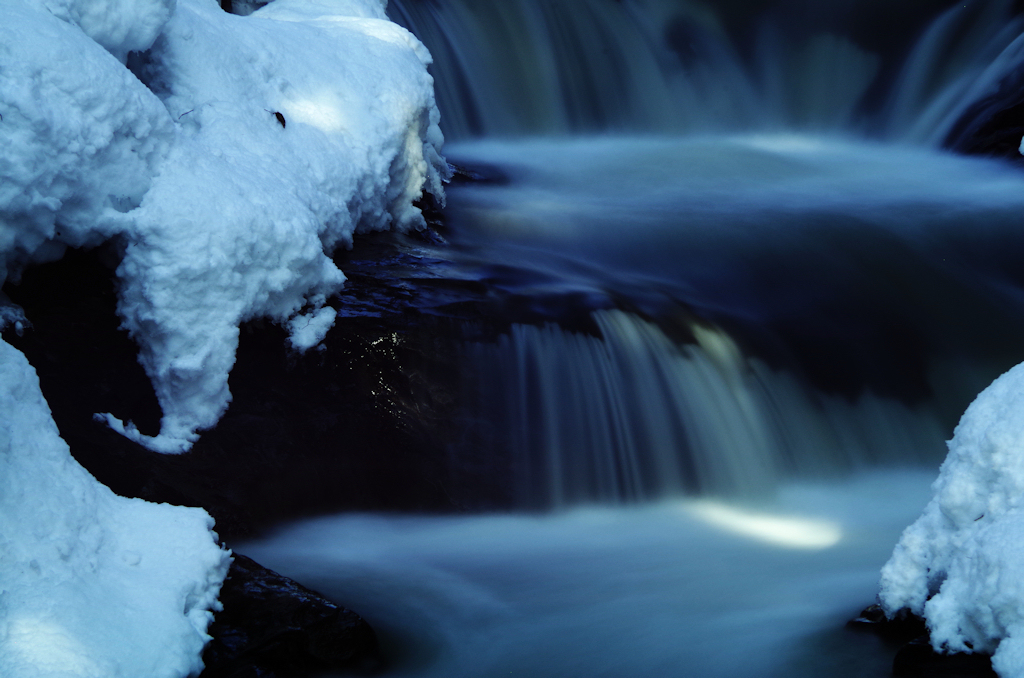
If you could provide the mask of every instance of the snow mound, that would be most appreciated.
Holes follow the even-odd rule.
[[[97,415],[119,431],[156,451],[175,453],[189,449],[201,430],[215,425],[231,400],[227,379],[234,362],[240,322],[265,316],[292,330],[291,346],[303,351],[322,340],[336,316],[325,304],[346,280],[328,256],[338,246],[350,246],[355,231],[420,228],[425,222],[413,203],[426,190],[442,200],[447,167],[439,152],[442,144],[427,51],[410,33],[387,20],[381,0],[279,0],[246,18],[227,14],[212,0],[8,0],[0,33],[0,113],[7,143],[0,150],[0,278],[14,277],[28,263],[61,257],[66,246],[89,246],[118,236],[125,247],[120,269],[119,312],[134,339],[163,411],[160,435],[150,438],[110,414]]]
[[[172,452],[188,449],[200,429],[215,425],[230,400],[226,378],[234,362],[239,322],[264,315],[293,328],[319,327],[313,335],[293,338],[292,344],[303,349],[323,337],[334,318],[321,312],[326,298],[341,287],[344,277],[324,252],[350,243],[356,229],[416,228],[423,217],[412,204],[425,186],[441,195],[440,157],[429,137],[439,134],[426,51],[408,32],[385,19],[322,14],[324,3],[280,0],[245,18],[225,14],[212,2],[184,0],[151,52],[147,69],[173,118],[179,119],[180,137],[133,218],[124,259],[118,273],[122,281],[120,314],[141,348],[140,359],[152,380],[164,414],[159,438],[134,437],[156,450]],[[308,322],[287,322],[301,312]],[[377,1],[363,5],[380,12]]]
[[[201,653],[207,639],[206,630],[230,561],[228,554],[217,546],[211,533],[212,519],[201,509],[158,505],[114,495],[74,461],[54,425],[34,371],[20,352],[0,340],[0,453],[0,662],[5,678],[164,678],[179,678],[202,670]]]
[[[78,247],[98,244],[126,227],[123,213],[138,206],[174,136],[173,124],[163,104],[111,55],[76,26],[59,19],[27,0],[4,0],[0,34],[0,125],[4,140],[0,147],[0,280],[16,278],[24,264],[61,258],[66,245]]]
[[[426,189],[442,201],[446,172],[427,50],[406,31],[387,21],[382,0],[282,0],[246,18],[226,14],[211,0],[3,0],[0,52],[0,281],[17,280],[24,266],[61,257],[67,247],[89,247],[114,239],[123,251],[119,277],[119,313],[136,342],[163,411],[160,434],[150,439],[112,414],[96,415],[124,434],[162,453],[187,451],[201,430],[215,424],[230,401],[227,379],[235,357],[240,322],[266,316],[290,329],[292,348],[305,351],[322,341],[337,316],[326,300],[345,280],[328,256],[337,246],[349,246],[357,229],[419,228],[424,219],[413,203]],[[217,544],[206,512],[117,497],[78,465],[59,436],[31,367],[20,353],[0,340],[0,667],[5,678],[178,678],[199,673],[207,626],[231,558]],[[19,331],[30,321],[0,293],[0,326],[12,322]]]
[[[933,486],[934,496],[919,519],[905,530],[881,576],[880,601],[889,615],[904,607],[926,618],[935,650],[994,652],[993,667],[1004,678],[1024,675],[1024,477],[1024,364],[1018,365],[992,383],[966,410],[949,444],[948,455]]]
[[[40,4],[55,16],[78,26],[87,35],[123,62],[130,51],[144,51],[150,47],[173,12],[176,0],[37,0]]]

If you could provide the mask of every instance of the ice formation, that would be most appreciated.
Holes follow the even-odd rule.
[[[1018,365],[992,383],[966,410],[949,444],[948,455],[933,486],[934,495],[919,519],[905,530],[890,559],[881,572],[880,599],[888,614],[905,607],[926,618],[935,650],[995,652],[992,660],[995,671],[1005,678],[1024,676],[1024,473],[1024,364]]]
[[[65,246],[93,245],[118,235],[124,244],[118,311],[135,340],[163,411],[160,435],[150,439],[112,414],[102,415],[112,426],[154,450],[177,453],[189,449],[200,430],[215,425],[231,399],[226,380],[234,361],[241,321],[266,316],[292,329],[292,345],[301,350],[320,342],[334,318],[324,302],[345,280],[328,256],[335,247],[349,245],[356,229],[416,228],[423,218],[413,203],[425,189],[441,199],[446,166],[439,154],[442,141],[426,50],[411,34],[387,20],[380,0],[278,0],[248,17],[225,14],[215,0],[105,0],[10,0],[0,34],[0,113],[7,143],[0,150],[0,276],[15,276],[26,263],[60,256]]]

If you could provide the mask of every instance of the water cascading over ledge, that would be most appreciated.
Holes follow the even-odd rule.
[[[956,142],[950,136],[971,104],[999,90],[1001,80],[1011,78],[1021,61],[1021,47],[1014,43],[1024,26],[1013,0],[961,3],[938,0],[894,4],[877,2],[817,3],[726,0],[705,3],[682,0],[581,0],[553,3],[534,0],[390,0],[390,18],[413,31],[431,51],[443,129],[449,141],[480,137],[623,132],[679,134],[787,130],[863,135],[890,140],[937,145]]]
[[[478,414],[490,423],[492,443],[511,459],[518,504],[540,508],[592,502],[611,503],[643,501],[694,493],[752,497],[769,495],[780,480],[797,476],[821,478],[882,461],[910,464],[934,460],[933,450],[941,448],[944,432],[933,412],[867,393],[853,400],[816,391],[788,373],[775,371],[756,358],[745,357],[727,334],[714,327],[693,325],[693,343],[674,344],[657,325],[627,313],[615,310],[594,312],[601,337],[566,331],[554,325],[516,325],[496,343],[477,343],[470,346],[470,372],[480,376]]]
[[[404,15],[434,52],[449,159],[480,171],[484,181],[450,187],[444,247],[426,256],[478,294],[461,366],[473,380],[465,434],[474,477],[508,479],[518,506],[565,511],[456,517],[348,516],[311,521],[268,546],[296,571],[315,571],[326,588],[353,593],[397,649],[396,671],[414,676],[679,676],[680,667],[702,678],[889,676],[892,657],[842,626],[875,595],[878,570],[900,531],[922,504],[954,417],[995,373],[1024,358],[1024,273],[1019,265],[1024,178],[1011,167],[933,150],[986,126],[970,115],[1015,71],[1013,3],[743,1],[695,3],[630,0],[390,0],[391,16]],[[670,497],[651,506],[607,506]],[[932,469],[895,469],[929,459]]]
[[[586,502],[637,501],[693,492],[746,496],[764,494],[789,477],[824,477],[877,462],[902,464],[941,459],[955,418],[978,389],[1019,358],[1011,347],[1022,337],[1015,289],[1023,282],[1013,264],[1016,180],[993,167],[967,167],[923,148],[984,151],[990,120],[1008,104],[1024,58],[1023,24],[1014,2],[837,3],[826,7],[797,2],[594,0],[554,3],[531,0],[392,0],[388,11],[429,45],[450,160],[496,169],[497,184],[451,188],[448,215],[462,263],[536,307],[562,295],[561,310],[516,320],[505,337],[469,348],[481,441],[508,465],[519,503],[536,507]],[[689,339],[669,338],[658,324],[677,306],[695,319]],[[595,330],[580,335],[577,319],[593,310]],[[495,267],[517,270],[510,284]]]

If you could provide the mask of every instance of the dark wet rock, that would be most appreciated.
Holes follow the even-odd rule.
[[[342,293],[329,301],[340,313],[322,348],[299,354],[289,348],[285,331],[272,323],[255,321],[242,326],[236,364],[229,377],[233,400],[217,427],[204,433],[191,452],[178,456],[156,455],[92,419],[95,412],[111,412],[151,435],[158,431],[160,411],[148,379],[137,361],[137,346],[120,327],[116,313],[115,248],[68,252],[62,260],[26,269],[19,284],[7,283],[2,291],[23,308],[31,325],[19,334],[13,326],[3,332],[4,340],[23,351],[35,368],[59,429],[76,459],[104,484],[123,496],[206,508],[217,521],[217,531],[226,542],[253,535],[277,521],[339,510],[420,510],[443,512],[508,506],[511,496],[506,473],[494,472],[496,461],[466,442],[466,426],[459,402],[463,386],[456,359],[465,326],[490,301],[480,283],[446,276],[445,262],[432,254],[430,238],[383,233],[360,237],[354,250],[335,257],[349,279]]]
[[[270,3],[273,0],[220,0],[221,9],[226,12],[242,16],[247,16],[259,9]]]
[[[880,605],[874,604],[864,609],[858,617],[848,622],[847,627],[872,633],[886,642],[895,651],[892,676],[912,678],[996,678],[989,655],[979,653],[969,654],[964,653],[950,654],[937,653],[932,649],[924,620],[905,609],[899,611],[891,618],[887,618]]]
[[[451,174],[451,183],[457,186],[463,184],[508,184],[509,178],[498,166],[485,163],[476,162],[471,166],[449,162],[448,167]]]
[[[905,644],[928,633],[924,620],[905,609],[901,610],[892,618],[887,618],[880,605],[874,604],[866,608],[855,619],[848,621],[848,627],[873,633],[887,641],[900,644]]]
[[[376,637],[369,625],[357,614],[333,603],[319,594],[239,554],[235,554],[233,563],[219,597],[224,609],[217,614],[208,631],[213,638],[202,656],[206,667],[200,678],[279,678],[303,676],[326,671],[366,674],[376,671],[382,664]]]
[[[990,655],[975,653],[940,654],[934,651],[926,637],[921,637],[904,645],[896,655],[893,665],[893,675],[898,677],[917,678],[997,678],[997,675],[992,668]]]

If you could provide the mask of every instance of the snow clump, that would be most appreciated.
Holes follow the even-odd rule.
[[[117,430],[154,450],[175,454],[190,449],[200,430],[214,426],[231,400],[227,379],[235,358],[240,322],[265,316],[292,330],[291,345],[301,351],[321,341],[336,317],[324,304],[346,279],[328,256],[335,248],[349,246],[356,230],[421,228],[424,219],[413,203],[426,190],[442,200],[446,171],[427,51],[410,33],[387,20],[381,0],[278,0],[247,17],[225,14],[215,0],[8,0],[0,33],[0,107],[5,143],[0,149],[0,278],[15,278],[26,264],[61,257],[65,246],[92,246],[116,236],[125,248],[119,278],[119,314],[135,341],[163,411],[160,435],[148,438],[113,413],[97,415]]]
[[[304,351],[322,340],[337,316],[326,300],[345,280],[328,255],[337,247],[350,245],[357,229],[418,228],[424,220],[413,202],[426,190],[442,201],[446,173],[427,50],[408,32],[387,21],[382,0],[280,0],[246,18],[225,14],[216,0],[3,0],[0,49],[0,283],[18,281],[25,266],[60,258],[66,249],[114,242],[123,254],[119,268],[119,314],[134,339],[163,411],[160,435],[148,438],[112,414],[100,415],[114,428],[159,452],[182,452],[219,419],[231,398],[226,382],[234,360],[240,322],[267,316],[291,330],[291,346]],[[207,629],[231,558],[217,543],[210,515],[199,509],[160,505],[115,496],[72,459],[43,399],[35,372],[22,354],[0,339],[0,670],[6,678],[182,678],[200,673]],[[20,332],[32,322],[0,292],[0,327],[10,323]]]
[[[123,62],[130,51],[143,51],[149,49],[174,10],[176,0],[40,0],[40,4],[55,16],[79,27],[86,35]]]
[[[161,505],[120,497],[98,482],[72,458],[53,421],[31,366],[20,352],[0,340],[0,478],[0,667],[5,678],[110,678],[115,677],[178,678],[199,673],[203,666],[200,659],[220,587],[230,563],[229,554],[215,543],[210,516],[201,509]]]
[[[919,519],[905,530],[881,576],[879,600],[889,616],[905,607],[926,619],[933,647],[938,651],[993,653],[992,664],[1002,678],[1024,676],[1024,363],[1013,368],[990,385],[966,410],[949,444],[948,455],[933,486],[934,496]]]

